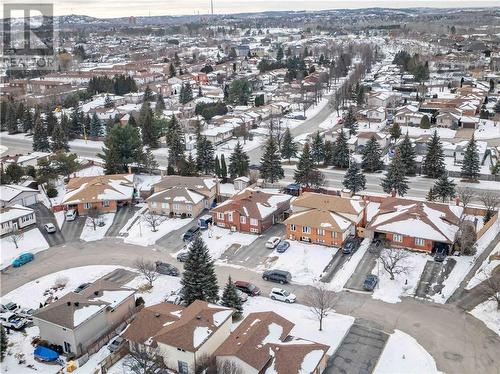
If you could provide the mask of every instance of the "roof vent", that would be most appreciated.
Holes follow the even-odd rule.
[[[203,318],[199,315],[197,315],[196,318],[197,320],[201,320]]]
[[[79,302],[75,302],[74,304],[77,308],[79,306]]]
[[[97,296],[99,295],[99,291],[97,289],[95,292],[94,290],[94,295]]]
[[[71,304],[71,302],[69,301],[67,301],[67,305],[70,306]]]
[[[154,315],[156,316],[154,317],[158,317],[156,318],[160,317],[160,313],[156,312]]]

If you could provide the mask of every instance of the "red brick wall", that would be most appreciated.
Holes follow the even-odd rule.
[[[333,239],[332,230],[324,230],[324,235],[322,236],[317,235],[317,228],[311,227],[311,233],[307,234],[302,232],[302,226],[296,225],[295,231],[291,231],[291,225],[287,223],[286,227],[287,231],[286,235],[288,239],[300,241],[302,237],[306,237],[310,238],[311,242],[328,246],[333,246],[340,247],[343,243],[343,238],[341,232],[337,232],[337,237]],[[321,243],[317,242],[317,240],[322,240],[325,242]]]
[[[409,248],[422,251],[431,251],[433,247],[434,242],[431,240],[424,239],[424,244],[425,245],[421,246],[416,245],[415,241],[415,237],[405,236],[403,236],[403,240],[404,241],[400,242],[393,241],[393,234],[386,234],[386,237],[391,243],[394,246]]]

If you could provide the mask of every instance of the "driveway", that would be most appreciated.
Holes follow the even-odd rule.
[[[37,223],[36,224],[39,229],[46,240],[50,247],[63,244],[66,241],[62,233],[58,227],[58,225],[54,215],[45,205],[41,203],[34,204],[30,207],[35,210],[36,219]],[[56,233],[48,234],[46,231],[43,226],[43,225],[47,223],[52,223],[57,229]]]
[[[123,206],[118,208],[117,212],[115,214],[112,224],[104,236],[111,237],[115,237],[119,235],[119,231],[123,228],[128,221],[139,209],[135,207],[131,206]]]
[[[368,374],[372,373],[384,348],[388,338],[389,334],[374,327],[374,324],[364,319],[356,319],[333,356],[329,358],[327,367],[324,372],[327,374],[341,373]]]
[[[347,282],[344,288],[360,291],[364,291],[363,285],[367,275],[371,274],[376,264],[376,260],[380,253],[371,252],[367,250],[358,264],[354,272]]]
[[[75,220],[71,221],[64,220],[62,229],[62,233],[66,241],[69,242],[79,241],[83,229],[86,221],[86,217],[77,216]]]

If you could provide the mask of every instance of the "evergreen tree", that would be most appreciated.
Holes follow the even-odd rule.
[[[182,130],[181,126],[174,114],[171,119],[168,123],[166,134],[166,141],[168,148],[169,146],[168,162],[173,168],[178,167],[178,163],[186,157],[184,157],[185,145],[184,134]],[[198,152],[202,151],[199,148],[197,151]]]
[[[23,115],[21,119],[23,130],[25,132],[31,133],[33,129],[34,124],[34,120],[31,114],[31,112],[30,108],[26,107],[23,113]]]
[[[431,202],[436,200],[436,195],[434,191],[434,189],[435,188],[431,187],[428,192],[427,197],[426,195],[426,200],[431,201]]]
[[[217,154],[215,157],[214,167],[214,171],[217,177],[221,178],[221,168],[219,158]]]
[[[8,345],[8,337],[5,331],[5,329],[3,325],[0,325],[0,362],[3,362],[5,355],[7,351]]]
[[[181,284],[184,289],[184,298],[188,306],[196,300],[200,300],[214,303],[218,301],[218,292],[219,290],[213,262],[210,256],[208,249],[200,235],[197,234],[190,246],[188,257],[185,263],[183,275],[181,280]]]
[[[152,174],[154,170],[158,168],[158,163],[155,158],[150,148],[146,148],[146,150],[140,155],[140,159],[138,163],[140,167],[141,170],[146,173],[151,175]]]
[[[70,130],[70,120],[67,115],[63,113],[61,116],[60,124],[62,129],[66,136],[66,138],[69,138]]]
[[[276,59],[278,62],[282,60],[284,56],[284,54],[282,46],[279,46],[278,49],[276,57]]]
[[[404,165],[401,160],[400,152],[396,152],[396,154],[392,161],[390,165],[387,173],[385,177],[382,181],[381,185],[384,191],[389,194],[394,192],[400,196],[404,196],[408,189],[408,182],[405,174]]]
[[[421,119],[420,124],[420,128],[425,129],[429,129],[430,127],[430,121],[428,116],[426,115],[424,115]]]
[[[331,141],[327,140],[324,144],[324,159],[323,163],[325,166],[329,166],[333,165],[334,145]]]
[[[105,98],[104,107],[110,109],[108,108],[113,108],[114,106],[114,104],[108,94],[107,96],[106,94]]]
[[[336,140],[333,153],[333,166],[340,168],[348,168],[350,156],[347,142],[347,138],[342,128]]]
[[[83,131],[82,124],[82,116],[78,106],[74,106],[72,112],[70,116],[69,132],[68,134],[71,140],[72,139],[73,139],[81,136]]]
[[[285,132],[282,139],[281,151],[281,155],[283,159],[288,159],[289,163],[290,163],[291,158],[293,158],[297,156],[297,144],[293,142],[293,139],[290,131],[289,128],[286,128]]]
[[[233,318],[237,319],[241,317],[243,309],[242,301],[238,295],[237,289],[232,281],[231,277],[229,275],[228,281],[224,289],[221,301],[221,305],[227,307],[235,309],[235,313],[233,314]]]
[[[360,191],[365,189],[366,179],[361,170],[360,166],[355,162],[351,162],[351,163],[345,174],[343,182],[344,187],[345,187],[352,191],[353,195]]]
[[[155,114],[158,116],[160,116],[166,108],[163,96],[160,92],[157,96],[157,98],[155,108]]]
[[[500,112],[500,100],[497,100],[497,102],[494,107],[493,109],[495,113],[499,114]]]
[[[189,153],[188,158],[185,160],[181,161],[181,165],[179,170],[179,174],[183,176],[197,176],[197,168],[196,161],[193,157],[191,153]]]
[[[137,127],[137,124],[135,118],[133,114],[130,114],[129,121],[128,119],[128,124],[133,127]]]
[[[17,118],[17,110],[16,105],[13,101],[9,101],[9,103],[7,107],[7,113],[5,122],[5,127],[6,127],[9,134],[13,134],[18,132]]]
[[[215,154],[213,144],[208,140],[207,140],[205,136],[200,136],[200,145],[197,149],[197,163],[198,169],[202,173],[206,175],[210,175],[214,171],[215,165]],[[221,176],[222,174],[222,163],[221,165]]]
[[[344,127],[348,129],[349,129],[350,136],[351,135],[355,135],[357,131],[357,122],[356,117],[354,111],[354,107],[350,105],[347,112],[344,117]]]
[[[143,148],[137,129],[129,125],[121,126],[119,124],[115,124],[108,133],[104,142],[103,153],[98,155],[105,161],[105,174],[113,174],[128,173],[128,165],[131,163],[140,163],[143,158]]]
[[[46,152],[50,152],[50,146],[48,138],[48,135],[46,131],[45,126],[40,116],[38,116],[35,121],[33,132],[33,151]]]
[[[202,90],[201,85],[198,85],[198,92],[197,97],[203,97],[203,93]]]
[[[93,113],[90,124],[90,130],[89,132],[90,136],[96,138],[102,136],[103,131],[102,130],[102,126],[101,122],[97,116],[96,113]]]
[[[145,89],[143,98],[144,102],[148,101],[152,101],[154,100],[154,96],[152,91],[149,86],[148,84]]]
[[[139,114],[139,125],[141,129],[142,139],[143,144],[148,146],[152,148],[158,148],[158,132],[154,125],[153,120],[153,113],[151,109],[149,101],[145,100],[141,107]]]
[[[52,135],[52,139],[51,148],[52,152],[68,152],[69,150],[68,140],[66,134],[63,129],[61,124],[56,124],[56,125],[53,130]]]
[[[406,175],[416,175],[416,169],[415,152],[413,148],[408,134],[406,134],[403,140],[397,148],[397,150],[400,154],[401,160],[404,165]]]
[[[221,157],[221,178],[225,181],[227,177],[227,173],[228,173],[227,167],[224,154],[222,154]]]
[[[56,117],[55,116],[53,111],[49,109],[45,112],[45,118],[44,120],[46,129],[48,134],[52,134],[54,129],[58,122]]]
[[[242,146],[240,142],[238,141],[230,157],[229,162],[229,174],[232,179],[243,176],[247,176],[249,169],[249,158],[244,151]]]
[[[175,76],[176,76],[176,72],[174,64],[170,63],[169,70],[169,78],[171,78]]]
[[[445,173],[445,169],[444,156],[441,142],[436,130],[434,133],[432,137],[427,144],[427,153],[422,165],[423,174],[427,175],[429,177],[433,178],[437,178]]]
[[[260,173],[262,178],[266,181],[272,184],[276,182],[280,179],[284,177],[284,172],[281,163],[281,158],[278,152],[278,148],[276,143],[272,136],[270,136],[266,144],[264,153],[261,159],[261,164]]]
[[[473,135],[468,144],[465,152],[462,166],[461,171],[461,177],[470,181],[477,181],[479,177],[480,166],[480,162],[479,157],[477,146],[475,139]]]
[[[381,152],[380,147],[377,140],[372,136],[364,148],[362,152],[363,157],[361,165],[363,169],[363,171],[368,172],[374,172],[383,168],[383,163],[381,159]]]
[[[402,135],[400,125],[396,122],[394,122],[390,129],[390,137],[395,141],[397,141],[401,136]]]
[[[181,88],[180,92],[179,101],[181,104],[185,104],[191,101],[193,98],[192,88],[190,83],[188,81],[187,83],[182,85]]]
[[[443,173],[436,181],[433,187],[432,187],[435,198],[440,198],[444,204],[447,198],[452,199],[455,195],[455,183],[447,178],[446,173]]]
[[[315,136],[312,142],[311,147],[311,156],[314,162],[317,164],[324,161],[324,143],[323,138],[318,131]]]
[[[309,181],[310,171],[318,170],[312,155],[308,141],[304,146],[296,168],[294,174],[294,179],[296,183],[303,185],[309,185]]]

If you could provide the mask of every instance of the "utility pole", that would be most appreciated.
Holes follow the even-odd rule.
[[[213,17],[213,0],[210,0],[211,6],[211,14]]]

